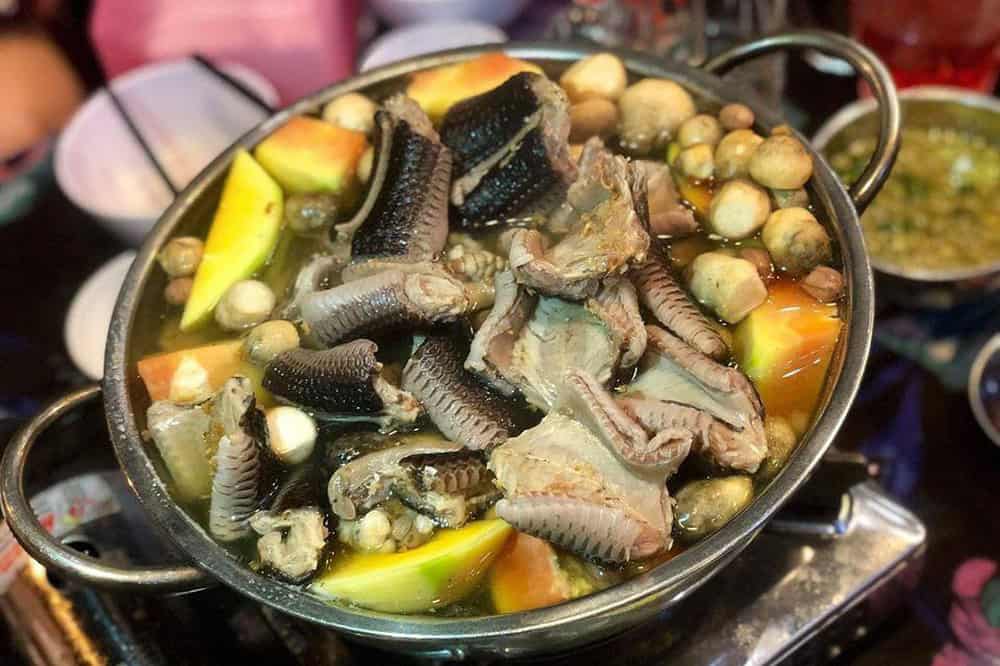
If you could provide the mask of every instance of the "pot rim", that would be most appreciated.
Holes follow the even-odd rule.
[[[903,266],[870,254],[869,259],[873,269],[885,274],[922,283],[940,283],[959,282],[1000,273],[1000,258],[985,265],[944,269],[933,269]],[[908,100],[948,102],[984,110],[1000,115],[1000,99],[970,90],[952,86],[922,85],[900,90],[897,95],[902,103]],[[858,120],[877,111],[876,99],[868,97],[856,100],[845,106],[825,121],[812,137],[812,144],[818,152],[822,152],[837,135]]]
[[[171,498],[143,446],[128,388],[127,376],[136,374],[128,365],[129,338],[139,300],[155,262],[155,255],[195,200],[225,171],[238,148],[252,146],[292,115],[313,110],[321,103],[341,94],[396,79],[421,69],[457,62],[487,52],[499,51],[528,60],[568,63],[606,48],[541,42],[512,42],[504,44],[469,47],[415,58],[367,72],[313,94],[275,114],[242,137],[211,163],[177,198],[165,212],[143,244],[129,272],[115,308],[107,346],[104,386],[106,411],[116,455],[134,492],[157,524],[200,567],[229,586],[254,599],[301,618],[360,637],[384,640],[419,649],[466,641],[476,644],[497,640],[507,641],[542,632],[567,631],[568,625],[590,620],[589,630],[672,594],[669,604],[686,595],[747,544],[786,499],[805,482],[838,431],[859,387],[871,340],[874,314],[873,281],[857,215],[846,191],[821,156],[805,143],[817,162],[811,187],[838,240],[847,286],[845,328],[829,371],[835,382],[825,390],[826,405],[780,473],[754,499],[748,507],[716,533],[646,573],[598,593],[552,607],[519,613],[468,618],[442,618],[388,614],[328,604],[300,589],[253,572],[214,541]],[[749,103],[762,127],[769,128],[783,122],[744,90],[707,73],[676,63],[665,63],[647,55],[617,49],[632,76],[658,76],[676,80],[695,94],[712,99]]]

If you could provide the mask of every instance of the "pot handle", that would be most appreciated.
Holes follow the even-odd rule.
[[[28,455],[39,436],[54,422],[67,412],[96,398],[101,392],[100,385],[94,384],[65,395],[46,407],[18,432],[9,443],[0,462],[0,504],[8,526],[26,551],[44,566],[72,580],[84,585],[107,589],[164,593],[188,592],[216,585],[214,579],[201,569],[189,565],[161,566],[142,568],[112,566],[77,551],[61,543],[40,525],[24,491],[25,469]]]
[[[877,101],[879,120],[879,132],[877,146],[869,162],[857,181],[850,186],[849,193],[859,214],[869,205],[890,173],[900,146],[901,110],[894,83],[887,69],[874,53],[856,41],[833,32],[818,30],[802,30],[771,35],[733,47],[707,61],[702,69],[720,76],[734,67],[758,56],[778,51],[812,49],[840,58],[850,63],[871,88]]]

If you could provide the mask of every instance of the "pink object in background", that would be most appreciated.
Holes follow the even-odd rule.
[[[109,79],[148,62],[186,57],[196,52],[215,60],[240,63],[262,74],[274,84],[284,105],[347,76],[353,71],[357,47],[356,38],[357,0],[116,0],[95,0],[90,25],[90,37]]]

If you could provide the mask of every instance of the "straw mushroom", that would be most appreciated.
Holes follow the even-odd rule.
[[[243,280],[235,283],[226,291],[215,308],[214,314],[217,322],[223,329],[231,331],[239,331],[253,326],[266,320],[276,305],[276,299],[273,291],[266,283],[256,280]]]
[[[598,53],[579,60],[567,69],[560,78],[559,82],[571,102],[576,103],[596,98],[614,101],[621,97],[627,83],[627,74],[623,63],[617,56],[607,53]]]
[[[844,279],[840,272],[827,266],[816,266],[800,283],[801,288],[821,303],[831,303],[836,301],[842,296],[845,285]]]
[[[172,278],[192,276],[196,271],[202,259],[205,244],[200,239],[193,237],[178,237],[170,240],[159,254],[157,258],[164,271]]]
[[[741,129],[748,129],[753,126],[755,120],[755,116],[752,110],[745,105],[738,103],[732,103],[723,106],[719,113],[719,120],[723,128],[730,131]]]
[[[813,163],[811,157],[803,145],[793,136],[780,134],[769,137],[758,146],[749,163],[749,173],[754,180],[765,187],[777,189],[792,190],[800,188],[809,180],[813,171]]]
[[[632,153],[646,154],[655,149],[662,149],[684,121],[695,115],[696,111],[694,102],[690,94],[679,85],[669,80],[647,78],[627,87],[619,100],[620,122],[620,144]]]
[[[683,149],[678,155],[677,164],[682,173],[693,179],[706,179],[712,176],[714,169],[714,161],[712,147],[706,143],[700,143]]]
[[[190,277],[179,277],[170,280],[164,290],[164,298],[168,304],[176,306],[184,305],[187,301],[190,295],[194,280]]]
[[[698,144],[708,144],[714,147],[722,139],[722,130],[718,120],[713,116],[706,114],[698,114],[683,122],[678,131],[677,141],[683,149]]]
[[[281,462],[290,465],[295,465],[303,462],[311,456],[314,450],[317,438],[317,427],[313,418],[300,409],[290,406],[279,406],[271,409],[267,412],[266,418],[268,431],[268,444],[272,452]]]
[[[571,124],[570,141],[574,143],[584,142],[592,136],[606,137],[612,134],[618,122],[618,108],[613,102],[602,98],[592,98],[572,105],[569,110]]]
[[[712,199],[709,214],[709,219],[712,229],[720,235],[728,239],[735,240],[746,238],[752,235],[765,224],[771,211],[769,198],[763,189],[746,180],[737,179],[726,182]]]
[[[751,477],[740,475],[727,477],[699,480],[690,482],[680,489],[676,496],[675,520],[677,532],[682,539],[688,541],[700,539],[718,530],[748,505],[753,498],[753,485]]]
[[[749,129],[739,129],[728,133],[720,141],[716,148],[714,157],[717,176],[724,179],[746,176],[751,158],[764,139]]]
[[[333,100],[325,105],[322,112],[323,119],[333,124],[343,128],[371,135],[374,129],[374,117],[377,107],[370,99],[359,93],[348,93]]]
[[[754,309],[763,303],[767,297],[767,289],[754,264],[744,259],[713,251],[704,253],[695,258],[690,267],[690,287],[694,297],[728,323],[735,324],[742,320]]]
[[[764,425],[767,441],[767,456],[757,472],[758,478],[765,479],[773,478],[782,468],[797,444],[797,435],[787,419],[776,416],[766,416]]]
[[[832,247],[830,237],[822,226],[808,210],[800,207],[794,207],[774,211],[767,220],[762,231],[762,240],[776,266],[783,269],[792,276],[805,275],[817,266],[832,260]]]
[[[244,349],[246,357],[255,365],[264,366],[282,352],[298,347],[300,343],[300,337],[294,324],[285,320],[271,320],[260,324],[252,329],[244,341]]]
[[[310,234],[336,222],[338,211],[338,203],[336,197],[328,193],[316,193],[297,194],[289,196],[285,204],[284,217],[289,227],[295,232],[301,234]]]

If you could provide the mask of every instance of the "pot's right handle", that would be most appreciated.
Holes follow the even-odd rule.
[[[28,454],[37,439],[50,425],[64,414],[100,395],[100,386],[92,385],[65,395],[40,412],[9,442],[0,464],[0,499],[5,520],[18,541],[31,556],[46,567],[71,580],[98,588],[148,592],[187,592],[215,585],[214,579],[197,567],[180,565],[142,568],[125,568],[112,566],[81,553],[58,541],[40,525],[24,491],[24,477]]]
[[[758,56],[778,51],[812,49],[840,58],[850,63],[871,88],[878,104],[879,124],[878,142],[874,154],[858,180],[848,188],[855,207],[860,214],[869,205],[888,176],[896,158],[900,145],[901,112],[895,86],[889,72],[874,53],[856,41],[833,32],[817,30],[804,30],[782,33],[764,37],[732,48],[709,60],[703,68],[710,73],[721,75],[738,65]]]

